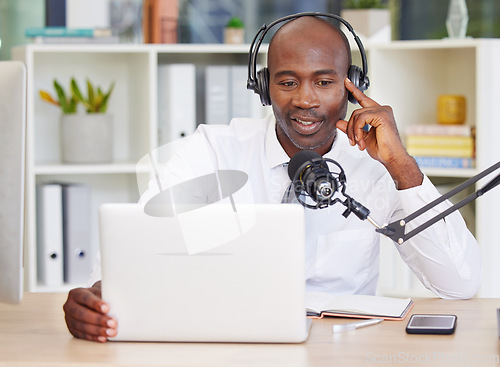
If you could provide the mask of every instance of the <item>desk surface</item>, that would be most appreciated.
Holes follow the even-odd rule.
[[[475,299],[464,301],[450,301],[438,299],[417,299],[411,313],[453,313],[459,317],[455,334],[449,336],[409,335],[404,332],[409,316],[403,321],[385,321],[377,325],[333,335],[331,325],[350,321],[345,319],[331,318],[313,321],[310,337],[307,342],[300,344],[227,344],[205,343],[146,343],[112,342],[101,344],[76,339],[71,336],[65,326],[62,308],[66,294],[26,293],[20,305],[0,305],[0,366],[172,366],[287,366],[365,366],[374,365],[500,366],[500,345],[497,330],[496,308],[500,307],[500,299]]]

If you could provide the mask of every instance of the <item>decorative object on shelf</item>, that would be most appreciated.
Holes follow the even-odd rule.
[[[353,28],[362,41],[367,43],[371,42],[375,43],[380,42],[391,42],[391,21],[390,10],[383,4],[381,0],[348,0],[343,2],[343,7],[340,14]],[[341,27],[346,31],[345,26]],[[347,34],[350,32],[344,32]]]
[[[239,44],[244,43],[244,24],[242,20],[237,17],[232,17],[228,22],[224,30],[224,43],[231,44]]]
[[[466,0],[450,0],[446,22],[446,26],[448,33],[449,38],[457,39],[461,39],[466,38],[467,27],[469,19],[467,6],[466,4]]]
[[[112,116],[106,113],[110,96],[114,87],[114,82],[106,93],[100,87],[96,87],[87,79],[87,98],[82,94],[75,79],[71,78],[70,93],[67,95],[62,86],[54,79],[54,85],[57,95],[57,101],[46,90],[39,90],[40,97],[47,102],[60,107],[62,112],[60,130],[62,161],[66,163],[104,163],[112,161],[113,143]],[[85,108],[86,113],[78,112],[79,103]]]
[[[179,0],[144,0],[143,4],[142,21],[144,43],[178,43],[179,9]]]
[[[110,26],[114,35],[118,36],[121,43],[143,43],[142,12],[143,0],[129,0],[125,1],[121,0],[110,0],[109,7],[110,5]]]
[[[437,119],[438,123],[443,124],[461,124],[465,123],[466,117],[466,100],[465,96],[456,94],[443,94],[438,97],[437,102]]]

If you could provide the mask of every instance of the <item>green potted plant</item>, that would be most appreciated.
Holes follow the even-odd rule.
[[[381,0],[346,0],[344,3],[343,8],[348,9],[366,9],[381,8],[385,8],[385,6],[382,2]]]
[[[69,92],[65,91],[61,84],[55,79],[53,85],[56,93],[54,98],[47,90],[40,90],[39,94],[42,100],[56,106],[61,109],[60,128],[61,154],[63,163],[103,163],[112,161],[113,140],[112,123],[112,116],[107,111],[110,97],[114,87],[114,82],[106,92],[87,79],[87,93],[84,97],[75,78],[71,78]]]
[[[234,16],[229,19],[224,30],[224,42],[230,44],[239,44],[244,43],[244,25],[243,21],[239,18]]]
[[[389,42],[391,39],[391,22],[390,11],[382,0],[344,0],[341,15],[345,20],[349,22],[363,42]]]

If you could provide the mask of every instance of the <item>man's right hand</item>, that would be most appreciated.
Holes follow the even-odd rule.
[[[117,336],[117,321],[108,315],[110,308],[108,304],[101,299],[101,282],[99,281],[89,288],[79,288],[73,289],[69,292],[67,300],[63,307],[65,314],[65,320],[70,333],[75,337],[92,341],[102,342],[106,342],[108,337]]]

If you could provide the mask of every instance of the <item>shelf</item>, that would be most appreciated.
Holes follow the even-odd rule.
[[[464,178],[469,178],[474,176],[479,173],[476,169],[453,169],[431,168],[422,168],[422,170],[427,176],[432,177],[441,177]]]
[[[173,63],[191,63],[196,65],[197,108],[204,111],[204,73],[208,65],[247,65],[250,45],[203,44],[93,45],[38,45],[34,44],[13,49],[13,58],[25,61],[27,68],[27,196],[27,241],[25,261],[27,291],[52,291],[39,285],[36,278],[37,267],[36,224],[36,184],[56,180],[86,183],[93,192],[92,209],[97,217],[97,209],[103,202],[124,202],[137,201],[139,194],[138,188],[149,176],[140,177],[136,173],[149,173],[150,167],[144,166],[137,170],[137,164],[144,155],[156,149],[159,141],[158,111],[160,97],[158,93],[158,66]],[[500,39],[467,40],[399,41],[383,44],[364,44],[367,54],[371,84],[367,94],[380,104],[392,106],[399,131],[403,134],[407,125],[419,123],[434,123],[436,100],[440,94],[461,93],[467,97],[467,125],[476,125],[476,169],[422,169],[433,181],[451,184],[472,177],[498,160],[500,156],[500,145],[492,132],[500,125],[500,116],[497,112],[500,74]],[[80,80],[89,77],[105,86],[116,80],[114,95],[108,107],[115,120],[114,163],[100,165],[68,165],[60,163],[59,140],[59,110],[39,100],[38,89],[50,89],[55,76],[64,84],[73,76]],[[483,250],[484,273],[489,275],[483,281],[481,295],[499,297],[500,293],[496,280],[500,275],[494,260],[500,258],[500,246],[497,239],[495,209],[500,206],[500,189],[473,203],[473,213],[471,227]],[[385,288],[400,292],[398,283],[390,284],[391,280],[408,277],[400,275],[403,268],[409,271],[397,255],[381,268],[382,272],[393,267],[395,271],[386,276],[381,275]],[[92,251],[98,251],[98,218],[93,218],[91,231],[93,240]],[[264,64],[268,45],[263,43],[259,53],[259,64]],[[353,48],[353,64],[360,65],[359,50]],[[400,285],[408,293],[411,281]],[[203,115],[197,115],[197,123],[203,122]],[[360,106],[349,106],[349,113]]]
[[[137,166],[133,163],[113,163],[111,164],[87,165],[51,164],[39,165],[35,166],[34,173],[37,175],[75,175],[86,174],[90,175],[95,174],[135,174],[137,171]]]

